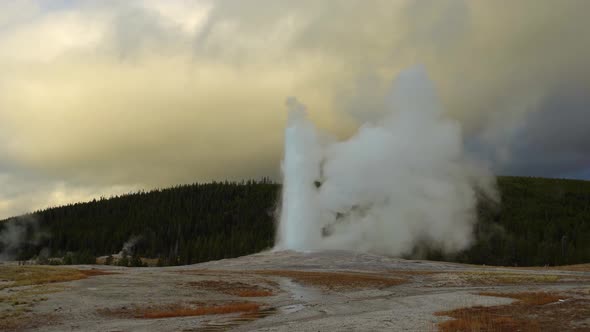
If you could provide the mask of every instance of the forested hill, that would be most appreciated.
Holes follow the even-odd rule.
[[[167,189],[137,193],[49,209],[19,218],[28,226],[28,238],[32,239],[32,233],[42,234],[38,239],[31,240],[17,253],[20,259],[32,257],[44,248],[48,248],[51,256],[62,256],[67,252],[84,253],[83,257],[107,255],[120,252],[127,241],[137,242],[132,251],[144,257],[162,257],[166,264],[187,264],[254,253],[273,246],[276,204],[280,189],[278,185],[266,180],[235,183],[231,182],[185,185]]]
[[[590,181],[517,177],[498,177],[498,185],[502,200],[498,205],[480,201],[478,212],[478,223],[476,227],[476,240],[474,246],[456,257],[458,261],[475,264],[528,266],[533,265],[558,265],[584,263],[590,262]]]
[[[137,193],[49,209],[21,217],[0,221],[0,234],[16,234],[20,239],[18,246],[6,236],[0,236],[0,252],[16,255],[18,259],[28,259],[42,252],[55,256],[63,256],[68,252],[77,253],[79,257],[95,257],[119,252],[127,241],[137,240],[132,252],[143,257],[159,258],[164,264],[186,264],[250,254],[272,247],[275,233],[275,213],[281,187],[267,180],[236,183],[216,183],[187,185],[161,190]],[[501,205],[483,201],[478,206],[479,221],[476,227],[476,241],[471,248],[452,257],[444,257],[434,250],[429,251],[426,258],[451,260],[477,264],[500,265],[554,265],[590,262],[590,182],[569,180],[511,177],[499,177],[498,182],[502,198]]]

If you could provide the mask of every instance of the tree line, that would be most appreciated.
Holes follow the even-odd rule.
[[[64,257],[64,261],[72,264],[93,262],[96,256],[106,256],[121,252],[124,245],[132,238],[138,239],[130,251],[129,265],[133,258],[146,257],[157,259],[159,265],[189,264],[256,253],[274,246],[277,204],[280,196],[280,185],[266,179],[256,181],[199,183],[130,194],[47,209],[23,216],[0,221],[0,235],[8,223],[23,220],[34,226],[26,227],[25,241],[15,251],[15,258],[23,260],[39,256]],[[478,264],[517,266],[576,264],[590,261],[590,182],[573,180],[514,177],[498,177],[498,185],[501,196],[501,203],[480,199],[478,206],[478,222],[474,228],[475,239],[471,248],[447,257],[435,249],[427,249],[424,258]],[[0,252],[7,250],[6,245],[0,241]]]
[[[476,239],[472,247],[454,257],[455,261],[475,264],[533,266],[576,264],[590,262],[590,181],[518,177],[498,177],[498,186],[501,196],[501,201],[497,203],[481,199],[478,206],[478,222],[475,228]]]

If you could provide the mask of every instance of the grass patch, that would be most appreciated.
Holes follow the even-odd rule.
[[[193,287],[206,290],[219,292],[231,295],[242,297],[266,297],[274,295],[272,290],[256,285],[249,284],[241,282],[233,282],[218,280],[206,280],[202,281],[190,282],[188,284]]]
[[[444,273],[445,271],[422,270],[390,270],[389,273],[400,275],[411,276],[426,276]]]
[[[298,283],[325,288],[332,290],[354,289],[371,288],[387,288],[405,283],[408,280],[404,278],[392,278],[374,274],[345,272],[327,272],[305,271],[283,270],[263,270],[254,272],[258,274],[284,277],[292,279]]]
[[[0,304],[8,304],[15,305],[40,302],[49,299],[43,296],[39,297],[39,296],[60,291],[62,289],[53,288],[49,288],[41,286],[37,286],[37,287],[15,292],[5,293],[5,295],[0,295]]]
[[[197,304],[193,305],[185,304],[173,304],[156,306],[140,307],[135,307],[129,308],[125,307],[118,309],[100,309],[99,313],[110,317],[125,318],[152,319],[197,316],[231,314],[236,313],[247,314],[256,314],[260,309],[260,304],[251,302],[231,302],[233,303],[209,304]]]
[[[39,303],[48,300],[46,294],[57,292],[63,289],[60,287],[45,285],[35,285],[35,286],[4,292],[0,299],[0,331],[17,331],[39,327],[43,325],[49,324],[55,321],[55,316],[47,314],[33,314],[33,308]]]
[[[510,298],[518,300],[524,304],[531,305],[543,305],[559,301],[561,299],[564,297],[554,293],[542,292],[532,292],[510,293],[484,292],[481,292],[477,295],[487,296],[498,297]]]
[[[274,295],[272,291],[268,290],[240,290],[236,292],[236,295],[240,297],[267,297],[272,296]]]
[[[49,299],[41,295],[57,292],[62,290],[61,286],[52,285],[56,283],[84,279],[93,276],[111,274],[100,270],[80,270],[67,268],[43,266],[3,266],[0,270],[0,290],[5,290],[0,297],[0,330],[5,330],[10,331],[27,329],[35,327],[40,324],[44,325],[56,319],[51,315],[41,315],[32,313],[34,306],[38,303]]]
[[[83,279],[93,276],[113,274],[114,273],[97,270],[81,270],[66,268],[42,266],[3,266],[0,270],[0,289],[36,285],[71,281]]]
[[[6,313],[0,314],[0,331],[21,331],[30,329],[39,328],[43,326],[47,326],[55,323],[57,319],[55,315],[47,314],[31,314],[28,310],[24,309],[23,311],[17,312]]]
[[[247,302],[245,303],[236,303],[214,306],[207,306],[192,308],[181,307],[173,310],[154,310],[143,313],[142,318],[147,319],[169,318],[176,317],[198,316],[207,315],[212,315],[255,312],[260,309],[260,304]]]
[[[590,272],[590,264],[577,264],[575,265],[551,266],[545,267],[519,267],[516,269],[531,270],[550,270],[563,271],[584,272]]]
[[[519,320],[514,318],[510,315],[503,315],[494,310],[494,307],[489,308],[477,307],[457,309],[452,311],[435,313],[436,315],[443,316],[448,316],[454,318],[453,320],[441,322],[438,325],[439,330],[445,332],[474,331],[484,331],[488,332],[505,331],[539,331],[539,323],[533,320]]]
[[[506,272],[478,271],[471,271],[467,272],[458,272],[457,275],[467,283],[473,285],[500,285],[523,284],[530,284],[553,283],[560,281],[560,276],[554,275],[548,275],[530,274]]]
[[[504,305],[487,307],[477,306],[435,313],[439,316],[448,316],[454,319],[439,323],[438,327],[442,331],[523,331],[570,330],[576,328],[590,328],[590,326],[584,326],[584,319],[590,318],[590,300],[579,298],[573,299],[559,294],[543,292],[501,293],[494,293],[486,292],[478,295],[512,298],[518,300],[510,305]],[[581,325],[575,325],[582,321]]]

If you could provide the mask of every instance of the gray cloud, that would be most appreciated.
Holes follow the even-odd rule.
[[[0,191],[0,217],[105,193],[215,179],[234,179],[278,174],[286,115],[283,108],[285,97],[295,95],[309,107],[312,122],[343,137],[353,132],[357,124],[382,113],[385,92],[392,77],[404,68],[421,62],[433,78],[446,110],[463,125],[467,137],[478,139],[473,149],[495,161],[498,171],[554,176],[584,173],[585,163],[585,101],[578,101],[585,92],[572,95],[563,92],[565,87],[590,85],[590,37],[586,16],[590,2],[583,0],[464,1],[458,0],[430,1],[311,1],[263,0],[247,1],[65,1],[49,8],[43,0],[0,3],[0,154],[0,170],[4,179]],[[560,117],[560,131],[550,126],[553,116]]]
[[[541,102],[538,110],[528,115],[523,123],[522,127],[517,130],[511,140],[511,160],[502,168],[504,173],[536,176],[563,177],[584,177],[590,169],[590,96],[587,89],[578,85],[561,87]]]

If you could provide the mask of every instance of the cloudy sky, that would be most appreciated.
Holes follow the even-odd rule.
[[[136,190],[217,179],[237,179],[267,176],[278,178],[286,116],[285,99],[294,95],[308,106],[311,118],[320,127],[344,137],[362,122],[379,114],[381,102],[393,77],[402,69],[417,64],[424,65],[436,86],[447,113],[463,123],[466,145],[473,154],[488,161],[497,173],[557,177],[590,178],[590,25],[587,16],[590,11],[590,0],[323,0],[187,0],[20,0],[0,2],[0,218],[39,208]]]

